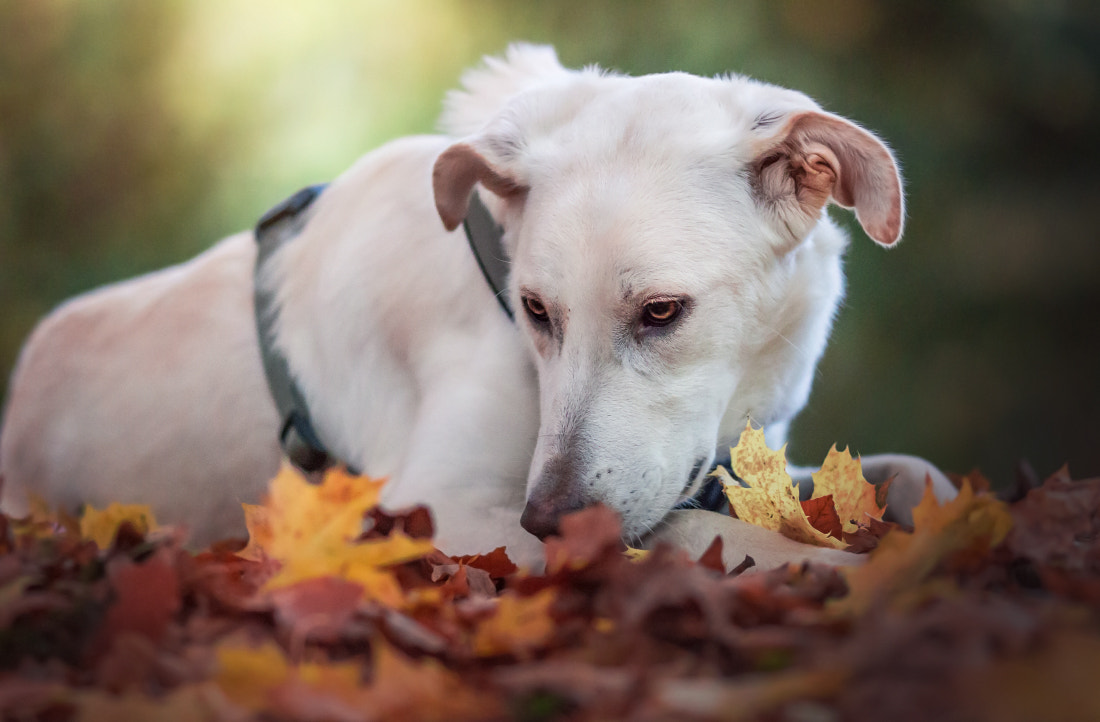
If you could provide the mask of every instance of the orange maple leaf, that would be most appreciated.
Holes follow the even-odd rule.
[[[388,567],[424,556],[435,549],[429,540],[414,539],[399,531],[393,531],[386,538],[357,541],[363,530],[363,516],[376,505],[384,482],[354,476],[340,470],[329,470],[320,486],[311,484],[287,464],[270,483],[268,495],[263,506],[243,505],[249,534],[249,543],[239,556],[252,560],[272,559],[280,563],[279,569],[266,583],[263,589],[272,590],[317,577],[334,576],[359,584],[365,596],[393,606],[400,605],[403,597],[400,586]]]

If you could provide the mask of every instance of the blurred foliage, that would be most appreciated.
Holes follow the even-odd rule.
[[[678,69],[706,75],[737,71],[805,91],[828,107],[881,133],[898,152],[908,184],[908,238],[896,252],[877,249],[852,224],[848,296],[808,408],[793,430],[793,456],[815,459],[835,440],[866,454],[888,449],[924,455],[953,470],[979,466],[1003,483],[1022,456],[1044,473],[1068,460],[1077,476],[1100,473],[1100,323],[1100,244],[1091,213],[1100,196],[1095,165],[1100,158],[1100,6],[1085,1],[977,0],[956,3],[793,0],[685,3],[668,0],[525,2],[518,0],[342,0],[308,4],[270,0],[0,0],[0,371],[5,377],[34,321],[65,296],[187,258],[222,236],[251,224],[265,208],[302,185],[333,177],[372,147],[393,136],[432,130],[442,94],[465,68],[515,38],[554,43],[566,65],[595,63],[635,74]]]

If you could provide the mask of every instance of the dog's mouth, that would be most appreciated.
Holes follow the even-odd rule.
[[[713,454],[697,458],[687,476],[687,480],[673,509],[698,508],[697,497],[706,487],[710,469],[713,461]]]

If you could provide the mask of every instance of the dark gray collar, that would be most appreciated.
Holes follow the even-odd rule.
[[[306,472],[318,471],[333,465],[333,459],[315,431],[306,401],[290,371],[286,358],[275,347],[273,341],[274,326],[278,316],[278,310],[273,292],[260,283],[260,275],[264,266],[273,253],[300,233],[310,215],[307,211],[326,186],[322,184],[302,189],[267,212],[256,225],[255,238],[258,245],[253,281],[255,320],[265,375],[280,418],[279,439],[286,456],[297,467]]]
[[[510,264],[502,244],[503,229],[496,222],[475,192],[471,196],[468,212],[463,224],[467,239],[474,256],[487,282],[504,311],[510,319],[515,319],[507,298],[507,280]]]

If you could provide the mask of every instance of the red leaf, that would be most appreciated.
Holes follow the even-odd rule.
[[[329,642],[338,639],[345,626],[352,617],[362,596],[362,587],[356,583],[330,576],[304,580],[293,585],[272,590],[271,597],[278,622],[289,629],[293,638],[302,640],[308,639]]]
[[[560,536],[548,537],[545,541],[545,552],[548,572],[553,573],[567,568],[578,569],[590,565],[610,553],[617,557],[624,546],[620,537],[621,523],[617,514],[604,505],[596,505],[563,517],[560,524]]]
[[[503,579],[518,571],[518,567],[511,561],[506,552],[505,547],[501,546],[486,554],[461,556],[457,558],[458,562],[486,571],[494,579]]]
[[[834,504],[832,495],[828,494],[814,499],[800,502],[803,510],[812,526],[819,531],[839,539],[842,537],[843,528]]]
[[[855,553],[867,553],[876,548],[880,540],[893,529],[900,528],[897,523],[877,520],[868,515],[859,525],[856,532],[844,532],[843,539],[849,546],[844,550]]]
[[[181,604],[179,579],[173,560],[173,551],[162,549],[141,564],[135,564],[128,559],[118,558],[108,565],[107,575],[115,595],[115,601],[107,611],[97,638],[92,646],[93,654],[108,650],[118,636],[125,633],[134,633],[158,643]]]

